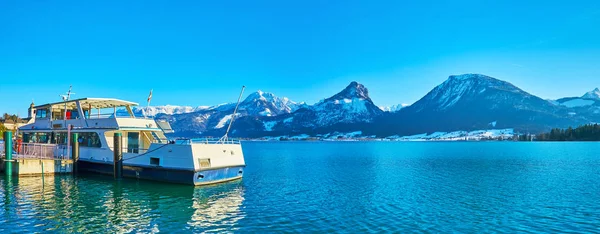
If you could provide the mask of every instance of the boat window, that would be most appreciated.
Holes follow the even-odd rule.
[[[45,136],[39,133],[35,133],[31,134],[28,138],[30,142],[42,141],[45,137],[49,138],[48,143],[63,145],[67,144],[69,139],[67,133],[68,132],[57,132],[55,133],[42,133],[47,135]],[[102,144],[100,139],[97,133],[93,132],[78,132],[78,140],[80,147],[91,147],[100,148]]]
[[[36,118],[45,118],[47,117],[47,113],[48,113],[46,109],[38,109],[40,110],[36,110]]]
[[[52,113],[51,119],[54,120],[59,120],[64,119],[64,115],[62,110],[54,110]]]
[[[95,132],[80,132],[79,135],[78,140],[80,147],[91,147],[100,148],[101,146],[101,142],[99,137],[97,133]]]
[[[200,167],[203,168],[210,168],[211,166],[210,159],[198,159],[199,161]]]
[[[160,159],[158,158],[150,157],[150,165],[159,166],[160,166]]]
[[[51,143],[51,133],[39,132],[37,133],[30,133],[23,137],[23,142],[28,143]]]
[[[66,119],[79,119],[79,112],[76,110],[68,110],[66,114]]]
[[[66,145],[68,140],[67,137],[67,133],[65,132],[59,132],[55,134],[55,138],[53,139],[52,143],[63,145]]]
[[[129,153],[139,153],[139,132],[128,132],[127,135],[127,146],[128,144],[127,151]]]

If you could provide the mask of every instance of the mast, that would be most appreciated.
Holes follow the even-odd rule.
[[[66,95],[60,95],[65,103],[64,106],[64,115],[63,113],[64,126],[67,127],[66,123],[67,119],[67,102],[70,98],[70,95],[75,93],[71,93],[72,87],[72,85],[70,85],[69,89]],[[52,110],[49,111],[52,113]]]
[[[227,129],[223,137],[220,138],[218,142],[223,143],[228,140],[228,134],[232,125],[232,124],[234,121],[237,111],[239,105],[245,88],[243,85],[235,108],[230,121]]]

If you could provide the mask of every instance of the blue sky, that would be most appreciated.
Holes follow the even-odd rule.
[[[558,98],[566,96],[578,96],[600,85],[600,3],[596,1],[389,1],[229,1],[42,1],[2,0],[0,7],[0,111],[24,115],[32,98],[38,104],[60,100],[58,95],[65,92],[72,83],[76,97],[114,97],[138,102],[143,105],[150,89],[154,89],[153,105],[209,105],[235,101],[241,86],[246,85],[249,93],[258,89],[311,104],[336,93],[354,80],[366,85],[375,104],[386,105],[414,102],[452,74],[481,73],[508,81],[541,98]]]

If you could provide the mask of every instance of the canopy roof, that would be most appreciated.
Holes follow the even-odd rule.
[[[82,108],[87,109],[91,107],[93,109],[97,109],[117,107],[132,106],[137,106],[137,103],[117,99],[107,98],[82,98],[78,99],[70,100],[61,102],[51,103],[36,106],[33,108],[40,109],[44,109],[50,107],[57,107],[64,108],[65,103],[68,109],[72,109],[76,108],[76,101],[80,102]]]

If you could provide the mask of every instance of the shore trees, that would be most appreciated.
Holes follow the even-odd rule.
[[[556,128],[551,130],[550,132],[544,133],[537,135],[535,140],[540,141],[600,141],[600,124],[588,124],[574,128],[570,127],[567,129],[560,129]]]

